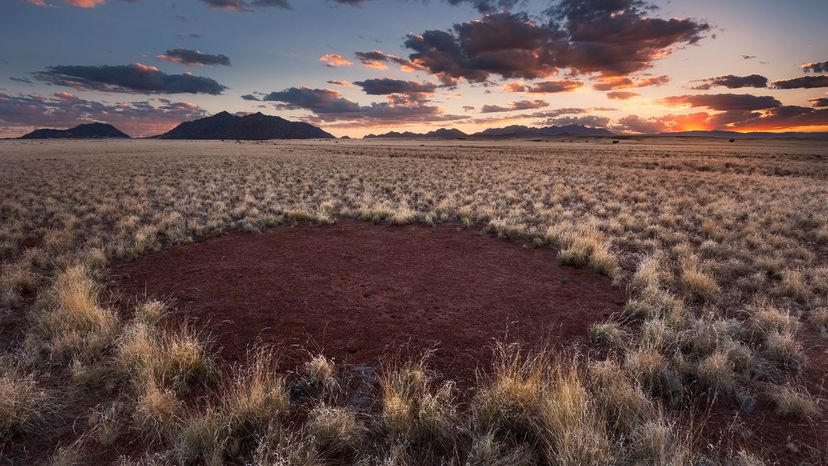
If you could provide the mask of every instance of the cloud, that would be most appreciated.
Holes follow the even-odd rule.
[[[350,66],[354,63],[338,54],[326,54],[321,56],[319,60],[324,63],[328,67],[337,67]]]
[[[661,99],[662,103],[669,106],[674,106],[705,107],[712,110],[731,111],[748,111],[775,108],[781,106],[781,102],[770,96],[757,96],[749,94],[698,94],[696,95],[691,95],[671,96]]]
[[[650,68],[652,62],[673,52],[677,47],[698,42],[711,26],[689,19],[662,19],[649,16],[641,1],[634,0],[562,0],[547,11],[548,21],[538,22],[523,13],[504,12],[489,14],[478,20],[456,24],[451,31],[428,30],[420,34],[410,34],[403,44],[412,51],[408,59],[425,68],[446,82],[462,79],[472,82],[484,82],[494,75],[509,78],[535,79],[550,76],[565,67],[578,74],[599,73],[605,76],[622,76]]]
[[[422,93],[429,94],[434,92],[437,87],[436,84],[425,82],[408,81],[386,78],[380,79],[369,79],[362,81],[355,81],[353,84],[361,87],[366,94],[373,95],[406,94],[413,94]]]
[[[513,102],[507,106],[489,105],[483,105],[481,109],[481,113],[490,113],[505,112],[541,108],[549,106],[549,103],[543,100],[524,100]]]
[[[765,114],[754,114],[749,118],[730,124],[729,128],[745,131],[766,131],[792,129],[806,127],[828,127],[828,109],[816,109],[807,107],[793,106],[782,106],[768,110]]]
[[[27,84],[32,84],[34,83],[30,80],[26,78],[13,77],[9,77],[9,80],[16,82]]]
[[[76,7],[85,8],[93,8],[105,4],[107,0],[63,0],[68,4]],[[42,7],[52,7],[53,5],[48,4],[43,0],[22,0],[23,2]],[[136,1],[134,0],[124,0],[127,1]]]
[[[785,80],[777,81],[773,82],[773,87],[777,89],[786,89],[809,88],[817,88],[828,87],[828,75],[822,75],[818,76],[806,76]]]
[[[423,68],[408,60],[377,50],[365,52],[356,52],[355,55],[360,62],[367,67],[382,70],[387,69],[387,63],[395,63],[401,66],[401,71],[408,72],[421,69]]]
[[[660,118],[654,118],[646,119],[636,115],[629,115],[619,119],[612,128],[614,131],[624,132],[646,134],[654,134],[666,131],[666,123]]]
[[[700,90],[709,90],[710,88],[718,86],[732,89],[739,88],[766,88],[768,81],[766,77],[757,74],[753,74],[746,76],[727,75],[694,81],[703,83],[691,89]]]
[[[544,120],[558,117],[562,115],[575,115],[587,113],[591,109],[581,108],[561,108],[557,109],[547,110],[523,114],[498,114],[470,120],[471,123],[485,125],[517,120],[540,119]]]
[[[760,111],[726,111],[719,113],[700,112],[683,115],[667,115],[659,117],[643,118],[636,115],[630,115],[619,119],[612,129],[623,132],[652,133],[694,130],[762,131],[795,130],[809,130],[828,127],[828,109],[816,109],[807,107],[791,106],[778,106]]]
[[[820,62],[808,63],[801,65],[802,70],[807,73],[808,72],[816,72],[814,73],[820,72],[820,73],[824,72],[828,72],[828,61]]]
[[[99,5],[102,5],[106,3],[106,0],[64,0],[69,4],[77,7],[84,8],[93,8]]]
[[[637,93],[629,91],[613,91],[606,94],[607,98],[615,100],[628,100],[641,95]]]
[[[470,4],[481,13],[489,13],[504,10],[509,10],[522,0],[445,0],[452,5],[457,5],[466,3]],[[329,0],[331,3],[342,4],[353,6],[361,5],[368,0]]]
[[[633,78],[625,76],[613,76],[601,77],[598,82],[594,83],[592,87],[597,90],[608,90],[634,88],[639,88],[653,86],[660,86],[669,83],[670,79],[666,74],[661,76],[638,78]]]
[[[304,87],[298,88],[292,87],[282,91],[272,92],[264,96],[262,100],[276,103],[277,108],[293,110],[302,109],[312,111],[314,115],[304,120],[316,122],[339,121],[351,121],[354,126],[370,125],[382,122],[413,123],[418,122],[445,121],[451,121],[469,118],[465,116],[447,115],[438,107],[424,104],[420,101],[408,99],[397,94],[388,95],[388,102],[374,103],[364,106],[342,97],[340,92],[329,89],[315,89]]]
[[[611,118],[595,115],[585,115],[581,116],[568,116],[546,119],[545,125],[556,126],[580,125],[595,128],[606,128],[609,124]]]
[[[348,87],[352,86],[352,83],[348,82],[349,81],[335,80],[328,80],[327,83],[330,84],[343,87]]]
[[[181,48],[167,50],[165,53],[156,56],[157,59],[192,66],[220,65],[225,66],[231,66],[230,60],[227,56],[220,54],[206,54],[196,50],[185,49]]]
[[[277,7],[285,9],[293,9],[287,0],[225,0],[200,0],[201,2],[206,4],[209,8],[237,12],[244,12],[251,11],[257,8],[270,7]]]
[[[741,55],[741,58],[745,60],[752,60],[756,58],[758,58],[754,55]]]
[[[250,94],[245,94],[240,97],[244,100],[251,101],[258,101],[262,100],[258,97],[254,95]]]
[[[563,80],[544,81],[531,84],[519,83],[511,83],[504,86],[504,89],[509,92],[542,93],[551,93],[568,92],[576,90],[582,87],[583,83],[580,81],[572,79],[561,79]]]
[[[182,121],[206,116],[207,112],[195,104],[184,102],[174,102],[164,98],[152,99],[155,101],[129,102],[111,104],[81,99],[67,92],[61,92],[48,96],[23,94],[15,95],[0,94],[0,124],[18,130],[21,134],[40,127],[68,128],[83,123],[98,121],[110,123],[134,137],[158,134],[169,129]]]
[[[36,79],[55,85],[65,86],[83,90],[94,90],[112,92],[161,94],[184,93],[200,93],[214,95],[218,95],[228,88],[210,78],[198,76],[189,73],[169,75],[155,67],[136,63],[131,65],[105,66],[56,66],[48,67],[46,71],[38,72],[33,74]]]
[[[815,107],[828,107],[828,98],[824,97],[820,98],[811,99],[809,102]]]

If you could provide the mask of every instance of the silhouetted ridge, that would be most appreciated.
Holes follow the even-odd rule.
[[[53,138],[72,139],[99,139],[116,138],[127,139],[131,137],[109,124],[103,123],[89,123],[79,125],[72,128],[63,130],[55,129],[38,129],[20,137],[20,139],[49,139]]]
[[[192,121],[184,122],[158,138],[165,139],[226,139],[249,140],[292,139],[332,138],[335,137],[312,124],[300,122],[292,122],[279,117],[265,115],[259,112],[243,116],[237,116],[224,111],[212,116]]]

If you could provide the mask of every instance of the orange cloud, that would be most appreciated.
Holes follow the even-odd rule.
[[[338,54],[326,54],[321,56],[319,60],[329,67],[337,67],[350,66],[354,64],[351,61]]]
[[[597,82],[593,84],[593,88],[597,90],[609,90],[646,87],[653,86],[660,86],[668,83],[671,79],[666,75],[636,79],[624,76],[603,76],[599,78]]]
[[[99,5],[102,5],[106,3],[106,0],[66,0],[66,3],[77,7],[84,8],[93,8]]]
[[[605,95],[610,99],[617,100],[628,100],[641,95],[637,93],[629,91],[614,91],[613,92],[609,92]]]

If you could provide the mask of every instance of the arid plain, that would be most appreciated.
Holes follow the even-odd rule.
[[[726,140],[687,138],[564,139],[547,141],[305,141],[301,142],[87,141],[1,141],[0,154],[0,457],[11,464],[445,464],[823,464],[828,460],[825,406],[828,326],[828,143],[810,140]]]

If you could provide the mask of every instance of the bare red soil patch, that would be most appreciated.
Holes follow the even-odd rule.
[[[585,341],[589,325],[623,309],[624,294],[606,278],[588,269],[557,265],[554,251],[548,248],[532,249],[515,241],[497,239],[476,229],[463,230],[454,225],[428,226],[382,226],[342,219],[334,225],[320,226],[301,224],[257,234],[232,233],[198,243],[176,247],[112,266],[113,290],[121,296],[123,308],[147,298],[173,299],[178,309],[214,335],[222,356],[229,361],[243,359],[250,344],[258,342],[279,344],[297,361],[307,359],[301,348],[322,352],[338,361],[353,364],[375,364],[390,355],[403,356],[435,347],[431,366],[452,378],[471,378],[477,365],[489,363],[491,342],[499,338],[529,343],[569,344]]]

